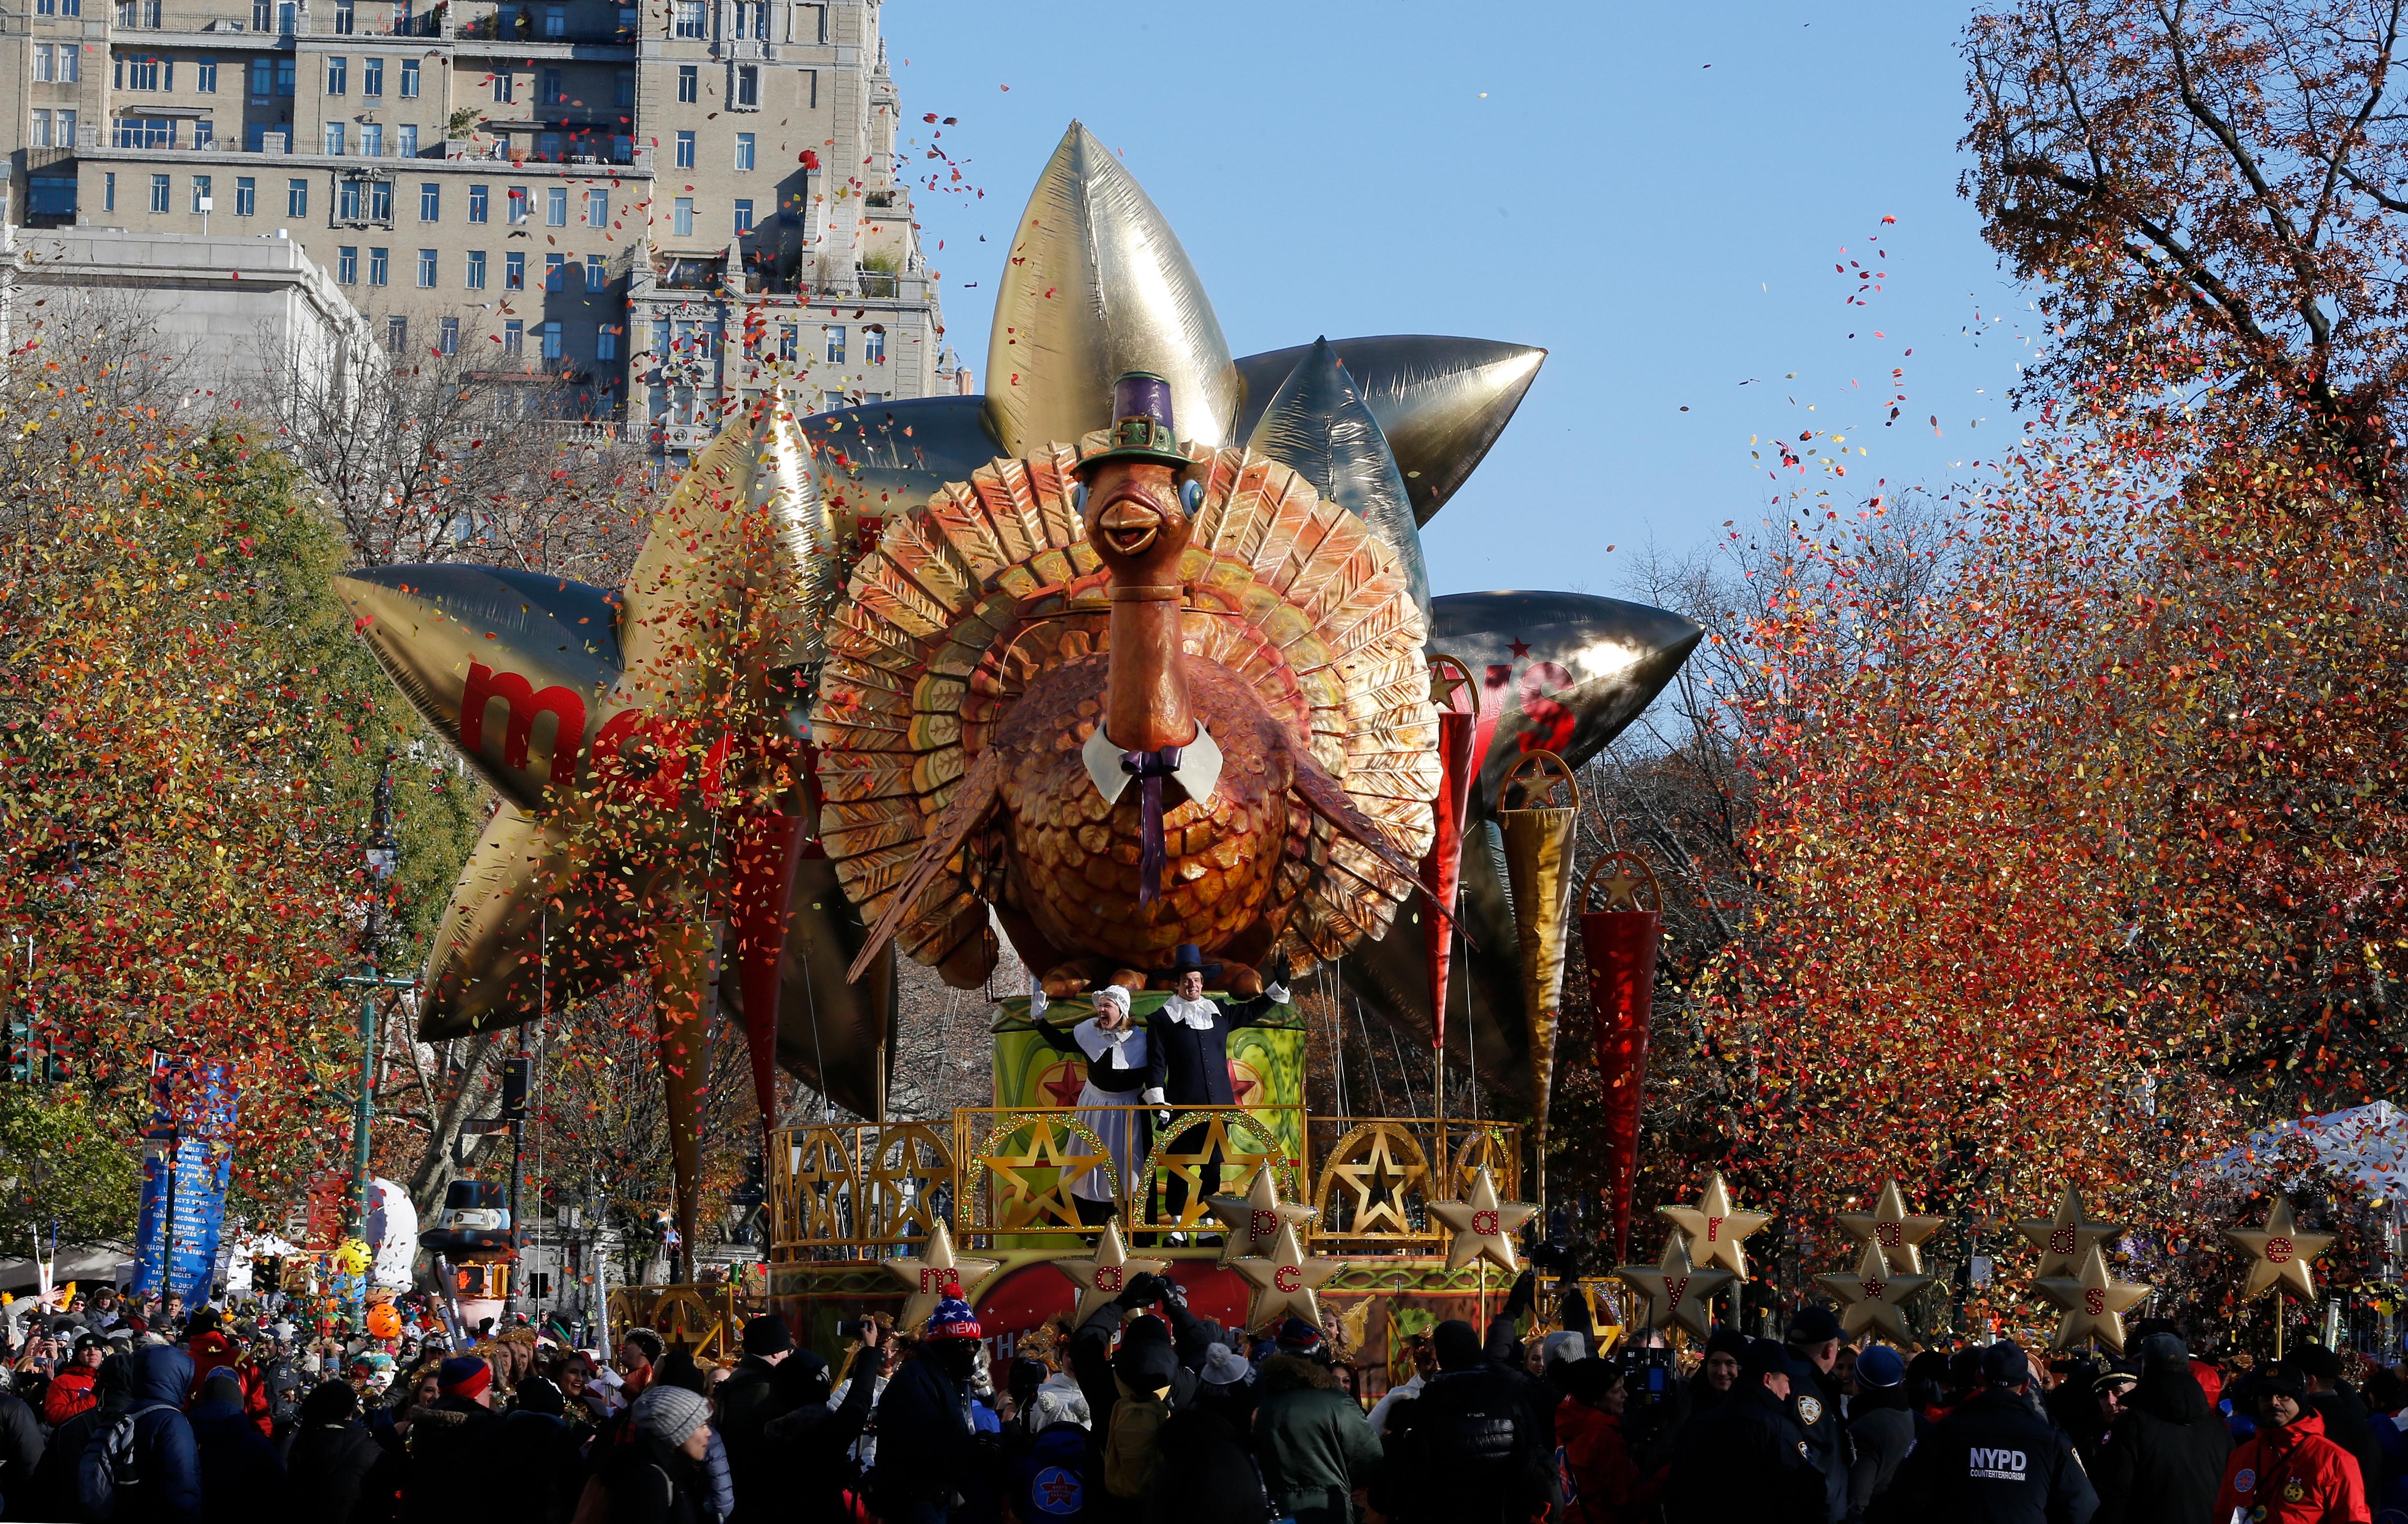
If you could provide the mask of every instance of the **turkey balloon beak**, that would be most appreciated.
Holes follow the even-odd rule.
[[[1164,522],[1158,510],[1140,501],[1124,498],[1110,505],[1099,513],[1096,523],[1100,536],[1111,550],[1125,557],[1136,557],[1143,553],[1155,541]]]

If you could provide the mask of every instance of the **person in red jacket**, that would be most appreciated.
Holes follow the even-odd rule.
[[[1568,1393],[1555,1413],[1556,1453],[1568,1524],[1631,1524],[1653,1516],[1662,1490],[1662,1474],[1643,1477],[1632,1459],[1621,1426],[1627,1398],[1624,1371],[1614,1363],[1592,1357],[1564,1366],[1559,1378]]]
[[[2305,1405],[2301,1378],[2287,1370],[2273,1370],[2252,1378],[2259,1422],[2255,1434],[2233,1452],[2211,1517],[2217,1520],[2240,1518],[2270,1524],[2370,1524],[2371,1517],[2356,1459],[2324,1435],[2321,1418]]]
[[[72,1417],[97,1405],[96,1371],[107,1352],[107,1341],[97,1334],[86,1333],[76,1341],[71,1360],[55,1373],[44,1393],[41,1416],[45,1424],[53,1431]]]
[[[194,1369],[186,1407],[199,1401],[202,1387],[211,1373],[220,1369],[229,1369],[242,1387],[244,1414],[265,1435],[272,1438],[274,1428],[270,1400],[265,1377],[236,1342],[219,1328],[220,1315],[214,1307],[203,1306],[188,1319],[186,1348]]]

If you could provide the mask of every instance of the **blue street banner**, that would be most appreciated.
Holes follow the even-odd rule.
[[[136,1234],[133,1287],[135,1294],[180,1294],[191,1306],[207,1299],[222,1233],[225,1198],[231,1172],[235,1098],[230,1064],[182,1056],[154,1055],[151,1078],[151,1116],[144,1133],[145,1154],[142,1199]]]

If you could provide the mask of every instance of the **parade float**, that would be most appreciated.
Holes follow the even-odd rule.
[[[1491,340],[1390,335],[1234,357],[1176,236],[1119,160],[1074,122],[1036,185],[1004,268],[983,396],[930,397],[796,418],[771,390],[694,460],[621,589],[457,564],[373,568],[344,579],[343,592],[386,671],[501,798],[437,933],[422,986],[422,1038],[434,1042],[526,1024],[639,976],[656,999],[681,1245],[695,1243],[703,1046],[713,999],[747,1037],[770,1185],[768,1296],[806,1337],[832,1348],[837,1321],[879,1307],[907,1317],[957,1289],[1004,1338],[1110,1297],[1141,1268],[1182,1282],[1198,1312],[1252,1328],[1291,1314],[1328,1324],[1362,1364],[1379,1365],[1399,1331],[1496,1306],[1535,1209],[1570,936],[1585,946],[1618,1164],[1609,1206],[1627,1218],[1656,927],[1644,865],[1618,855],[1574,878],[1575,772],[1675,674],[1701,630],[1671,611],[1569,592],[1429,595],[1419,530],[1469,478],[1531,384],[1544,352]],[[1306,1104],[1311,1037],[1279,981],[1315,966],[1488,1100],[1449,1116],[1442,1084],[1413,1116],[1328,1114]],[[1200,1098],[1078,1105],[1091,1061],[1068,1036],[1118,988],[1157,1031],[1175,956],[1199,963],[1217,1001],[1249,1010]],[[992,1103],[940,1118],[888,1116],[900,954],[992,997]],[[774,1086],[782,1067],[859,1118],[779,1129]],[[1043,990],[993,987],[1006,942]],[[716,1304],[690,1286],[653,1298],[664,1306]]]

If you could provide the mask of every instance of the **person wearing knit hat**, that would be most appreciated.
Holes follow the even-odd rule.
[[[492,1367],[483,1359],[475,1356],[458,1356],[446,1359],[437,1369],[438,1391],[445,1398],[461,1398],[489,1408],[492,1404]]]
[[[710,1436],[708,1429],[709,1404],[706,1399],[683,1387],[661,1382],[647,1388],[631,1408],[631,1421],[638,1433],[672,1450],[682,1450],[691,1459],[701,1460]]]
[[[982,1331],[973,1310],[959,1298],[944,1298],[927,1321],[917,1353],[894,1370],[877,1407],[878,1445],[869,1478],[871,1505],[886,1524],[944,1524],[958,1494],[975,1486],[976,1435],[970,1414],[970,1387],[982,1344]]]
[[[767,1517],[771,1477],[764,1433],[767,1424],[787,1409],[776,1392],[776,1373],[795,1350],[792,1335],[784,1317],[768,1313],[748,1320],[742,1331],[743,1358],[720,1388],[717,1432],[725,1450],[735,1493],[736,1512],[730,1524],[756,1524]]]
[[[502,1416],[493,1409],[493,1371],[480,1358],[464,1355],[446,1358],[431,1370],[438,1395],[433,1403],[410,1411],[401,1524],[452,1524],[461,1499],[494,1495],[501,1488],[506,1461],[500,1435]]]

